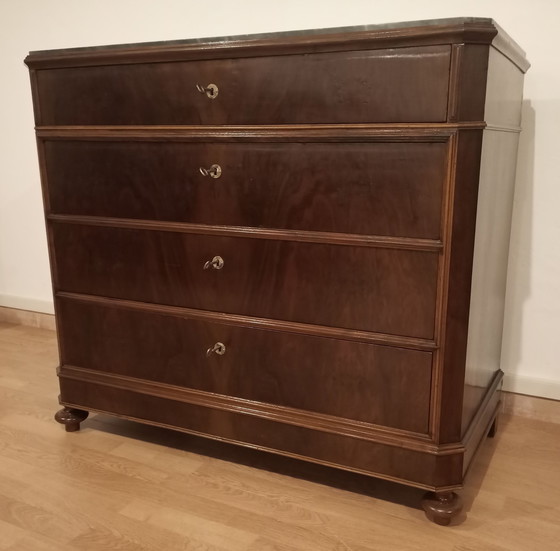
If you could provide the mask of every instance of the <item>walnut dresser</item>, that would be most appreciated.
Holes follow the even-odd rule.
[[[422,504],[432,520],[445,525],[460,511],[458,489],[478,447],[495,428],[502,374],[499,365],[509,233],[524,72],[529,68],[523,52],[491,19],[465,18],[434,21],[221,38],[33,52],[25,59],[30,70],[59,339],[61,410],[55,418],[74,431],[92,410],[387,479],[430,491]]]

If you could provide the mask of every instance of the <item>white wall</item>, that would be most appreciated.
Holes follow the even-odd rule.
[[[0,0],[0,65],[2,80],[0,91],[0,152],[0,305],[52,312],[51,290],[34,139],[31,101],[27,71],[22,61],[29,50],[212,36],[459,16],[493,17],[527,51],[532,67],[526,77],[524,112],[524,131],[521,140],[513,224],[503,356],[506,389],[560,399],[560,367],[556,347],[560,325],[560,217],[557,213],[560,197],[557,130],[560,126],[560,67],[557,50],[557,24],[560,19],[560,3],[556,0],[472,0],[468,2],[448,0],[393,0],[389,1],[357,0],[210,0],[47,0]]]

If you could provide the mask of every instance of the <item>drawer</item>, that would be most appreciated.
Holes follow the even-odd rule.
[[[168,232],[53,223],[52,234],[57,274],[56,285],[60,290],[268,318],[426,338],[433,338],[438,257],[438,253],[247,238],[221,237]],[[216,256],[222,257],[225,265],[220,269],[202,267]]]
[[[58,301],[57,311],[62,344],[62,364],[70,365],[267,403],[326,414],[423,433],[427,433],[431,376],[432,353],[331,339],[223,325],[63,299]],[[218,341],[225,345],[225,354],[207,356],[206,350]]]
[[[441,122],[446,120],[450,59],[450,45],[420,47],[214,60],[45,69],[36,71],[39,107],[37,125],[193,125],[319,123],[420,122]],[[203,87],[214,83],[218,88],[218,95],[213,99],[197,90],[197,84]]]
[[[207,224],[258,227],[426,238],[438,238],[440,234],[442,193],[446,172],[448,145],[444,143],[273,143],[213,144],[195,143],[46,141],[45,156],[48,173],[50,211],[56,213],[174,221]],[[219,177],[203,176],[199,169],[216,164],[222,169]]]

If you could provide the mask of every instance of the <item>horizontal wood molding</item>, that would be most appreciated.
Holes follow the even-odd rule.
[[[131,63],[177,61],[195,59],[209,59],[296,54],[313,51],[314,53],[425,45],[456,43],[491,43],[498,32],[493,20],[479,18],[439,20],[437,25],[422,21],[395,24],[325,29],[317,31],[298,31],[188,40],[141,44],[129,44],[106,47],[97,47],[31,52],[25,61],[28,66],[35,69]],[[501,41],[502,48],[514,49],[508,41]]]
[[[374,472],[342,464],[315,458],[309,456],[260,445],[254,445],[248,442],[220,436],[183,427],[146,419],[133,415],[126,415],[98,408],[87,407],[89,412],[104,414],[149,425],[181,432],[224,443],[233,444],[303,461],[343,470],[389,481],[404,484],[421,489],[433,491],[449,491],[461,489],[461,484],[445,486],[434,486],[415,481],[410,478],[393,476],[380,472]],[[70,401],[59,401],[62,406],[79,409],[83,407]],[[418,453],[414,450],[408,450],[401,448],[404,453]],[[369,442],[367,444],[384,446],[375,442]]]
[[[482,121],[455,123],[398,123],[390,124],[384,123],[335,125],[325,124],[298,124],[246,126],[227,125],[223,126],[200,125],[184,126],[155,125],[119,126],[36,126],[37,137],[44,139],[97,140],[158,141],[226,141],[245,142],[281,141],[326,142],[333,141],[338,143],[346,141],[373,142],[377,141],[432,142],[445,142],[460,129],[485,129],[486,123]]]
[[[271,229],[235,226],[218,226],[199,224],[142,220],[87,216],[50,214],[46,217],[51,222],[82,225],[131,229],[212,235],[304,242],[397,249],[437,252],[443,248],[442,242],[438,240],[381,236],[374,236],[325,232],[279,229]]]
[[[91,303],[104,304],[120,308],[144,311],[196,320],[260,329],[281,331],[367,343],[385,345],[418,350],[434,350],[438,347],[435,342],[431,340],[332,327],[254,317],[173,306],[140,302],[128,300],[66,292],[61,290],[55,293],[55,297]]]
[[[520,133],[522,131],[521,127],[515,126],[503,126],[491,124],[488,124],[485,129],[485,131],[504,132],[516,133]]]
[[[428,435],[406,431],[338,417],[259,402],[161,383],[150,381],[68,365],[61,365],[58,369],[58,377],[100,385],[185,403],[227,411],[238,414],[254,416],[277,422],[360,439],[427,453],[434,455],[450,455],[462,453],[463,447],[459,444],[440,447],[431,442]]]

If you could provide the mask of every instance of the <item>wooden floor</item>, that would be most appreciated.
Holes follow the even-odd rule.
[[[516,417],[502,417],[497,437],[484,443],[462,493],[467,514],[447,528],[428,523],[418,505],[422,492],[397,485],[155,428],[98,415],[89,417],[79,433],[68,433],[51,419],[57,408],[57,352],[54,332],[0,322],[0,550],[20,551],[143,550],[351,551],[382,550],[509,551],[560,550],[560,425]]]

